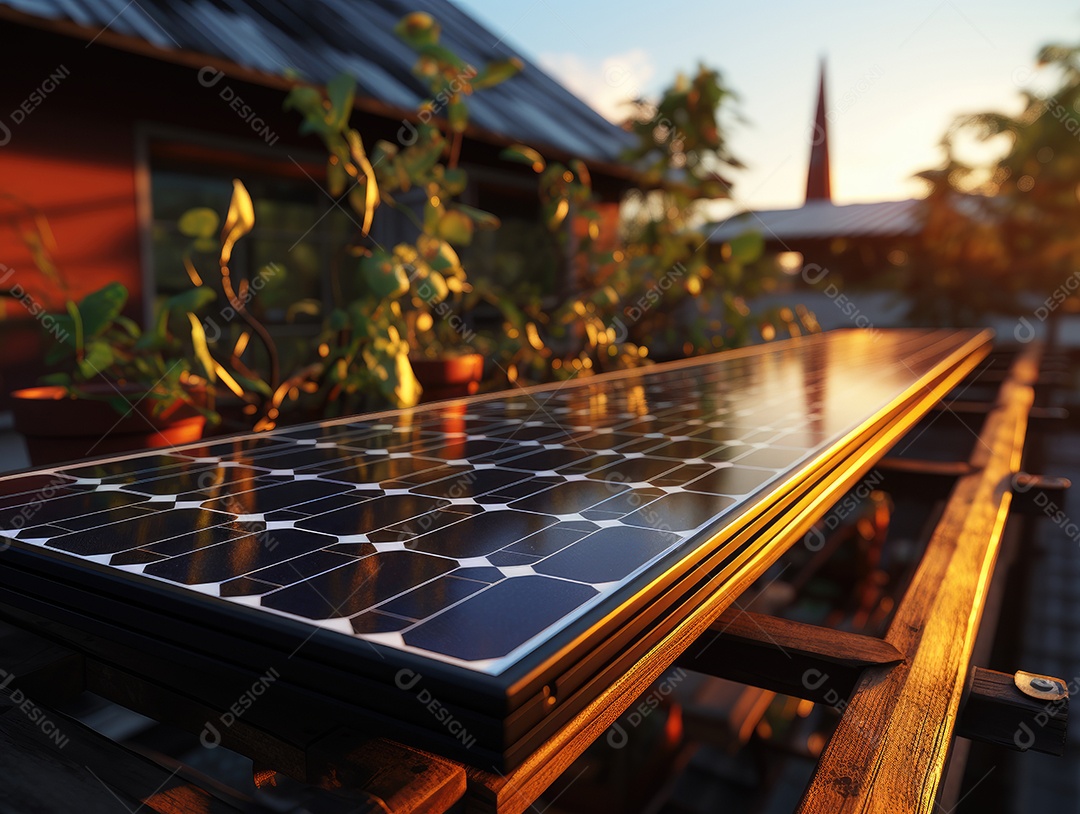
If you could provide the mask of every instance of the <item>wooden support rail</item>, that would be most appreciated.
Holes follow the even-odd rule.
[[[943,500],[948,497],[958,479],[973,472],[972,466],[968,462],[960,461],[938,461],[893,457],[885,457],[876,467],[885,477],[885,489],[894,492],[912,492],[928,500]]]
[[[677,666],[789,695],[832,705],[848,697],[864,670],[871,667],[885,667],[902,662],[903,656],[892,645],[880,639],[730,608],[711,626],[710,631],[678,659]]]
[[[910,586],[899,605],[885,639],[906,657],[904,662],[883,675],[866,675],[859,681],[798,809],[801,814],[835,814],[839,812],[933,812],[957,725],[960,703],[967,683],[971,655],[1012,500],[1011,479],[1019,472],[1028,417],[1034,398],[1033,386],[1038,380],[1039,346],[1032,345],[1016,358],[1001,389],[996,409],[989,413],[969,462],[974,471],[959,479]]]
[[[1033,751],[1061,756],[1064,752],[1066,739],[1069,699],[1066,681],[1056,678],[1019,672],[1014,675],[976,667],[972,671],[957,728],[958,735],[1020,751]]]
[[[870,680],[881,677],[905,658],[886,640],[729,608],[710,628],[710,633],[677,660],[678,667],[831,706],[845,705],[866,671]],[[1062,755],[1065,744],[1069,696],[1065,680],[1020,672],[1015,675],[974,667],[971,672],[956,728],[957,735],[1017,750]],[[1031,682],[1042,682],[1041,689],[1031,690]]]

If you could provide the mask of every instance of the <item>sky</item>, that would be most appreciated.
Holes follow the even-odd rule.
[[[820,59],[825,58],[833,198],[840,203],[898,199],[923,195],[926,187],[912,175],[941,162],[940,139],[957,115],[985,110],[1020,111],[1020,88],[1043,88],[1053,78],[1035,68],[1038,47],[1049,42],[1080,43],[1080,4],[1058,0],[813,0],[759,0],[661,3],[626,0],[607,2],[584,0],[454,0],[504,39],[503,45],[537,63],[611,119],[618,120],[623,100],[638,95],[656,97],[681,71],[692,75],[700,61],[720,70],[727,85],[739,95],[738,111],[746,122],[732,122],[730,145],[749,169],[731,172],[736,208],[798,207],[803,201]]]

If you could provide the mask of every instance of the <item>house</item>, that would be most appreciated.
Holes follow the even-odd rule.
[[[74,4],[57,0],[0,1],[0,25],[10,68],[0,109],[0,288],[18,293],[0,304],[0,394],[37,377],[48,338],[37,323],[43,314],[111,280],[123,283],[130,291],[129,316],[147,320],[158,297],[189,287],[177,219],[192,206],[209,206],[224,214],[234,177],[242,178],[255,200],[257,225],[235,262],[250,279],[273,262],[288,270],[267,280],[253,309],[280,336],[309,337],[318,322],[317,309],[330,303],[335,249],[352,227],[348,211],[328,196],[321,183],[325,157],[318,139],[298,136],[299,116],[281,109],[293,73],[320,84],[345,71],[358,79],[354,124],[370,144],[379,139],[408,143],[425,88],[410,72],[417,56],[392,30],[409,11],[429,11],[442,26],[442,41],[473,65],[517,55],[500,38],[446,0],[384,0],[362,3],[325,0],[291,3],[142,0],[122,6],[98,0]],[[499,159],[503,147],[522,141],[552,159],[582,158],[589,164],[597,194],[613,206],[634,176],[616,160],[631,138],[531,63],[517,77],[470,98],[471,119],[460,158],[472,181],[465,201],[502,217],[506,243],[477,246],[471,274],[538,274],[527,230],[538,228],[536,178],[530,168]],[[67,289],[39,273],[21,235],[39,214],[55,238],[54,258]]]
[[[815,287],[824,277],[823,272],[833,275],[831,282],[841,279],[847,284],[871,284],[882,270],[902,266],[906,259],[906,249],[922,230],[921,200],[917,199],[839,205],[833,203],[824,63],[821,64],[808,164],[805,203],[795,208],[750,210],[703,227],[714,252],[720,252],[726,243],[748,231],[758,231],[764,239],[766,254],[777,258],[782,269],[790,274],[795,288]]]

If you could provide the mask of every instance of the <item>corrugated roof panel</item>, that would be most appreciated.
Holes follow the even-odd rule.
[[[916,235],[920,228],[918,213],[919,199],[906,200],[842,205],[836,205],[828,201],[809,201],[800,208],[776,210],[759,210],[741,213],[722,222],[705,227],[703,231],[711,242],[724,242],[748,231],[759,231],[769,240],[782,243],[789,240],[840,237]]]
[[[343,70],[354,75],[364,93],[387,104],[410,109],[427,97],[426,88],[411,72],[417,55],[393,33],[393,28],[404,15],[417,10],[430,12],[443,26],[443,43],[474,65],[518,55],[514,48],[447,0],[308,0],[299,3],[282,0],[72,0],[0,0],[0,4],[40,17],[68,20],[90,28],[105,28],[169,49],[180,48],[223,58],[247,68],[279,75],[292,68],[314,82],[324,83]],[[614,161],[634,138],[599,115],[536,65],[527,62],[521,75],[472,99],[471,121],[479,127],[539,148],[553,147],[587,159]]]

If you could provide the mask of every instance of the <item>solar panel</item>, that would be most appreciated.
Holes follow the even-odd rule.
[[[649,631],[675,622],[703,600],[690,590],[725,572],[732,580],[750,552],[769,548],[769,520],[791,509],[828,479],[854,475],[861,455],[883,453],[886,430],[927,411],[946,381],[970,369],[989,348],[987,332],[842,331],[638,370],[524,390],[64,466],[0,478],[0,535],[9,550],[0,556],[0,601],[60,616],[81,626],[138,630],[182,650],[209,654],[225,662],[287,652],[292,680],[390,719],[391,734],[428,745],[452,738],[430,716],[413,710],[390,677],[412,670],[480,733],[480,754],[506,767],[596,693],[587,684],[619,655],[646,647]],[[326,686],[325,670],[337,670],[341,685]]]

